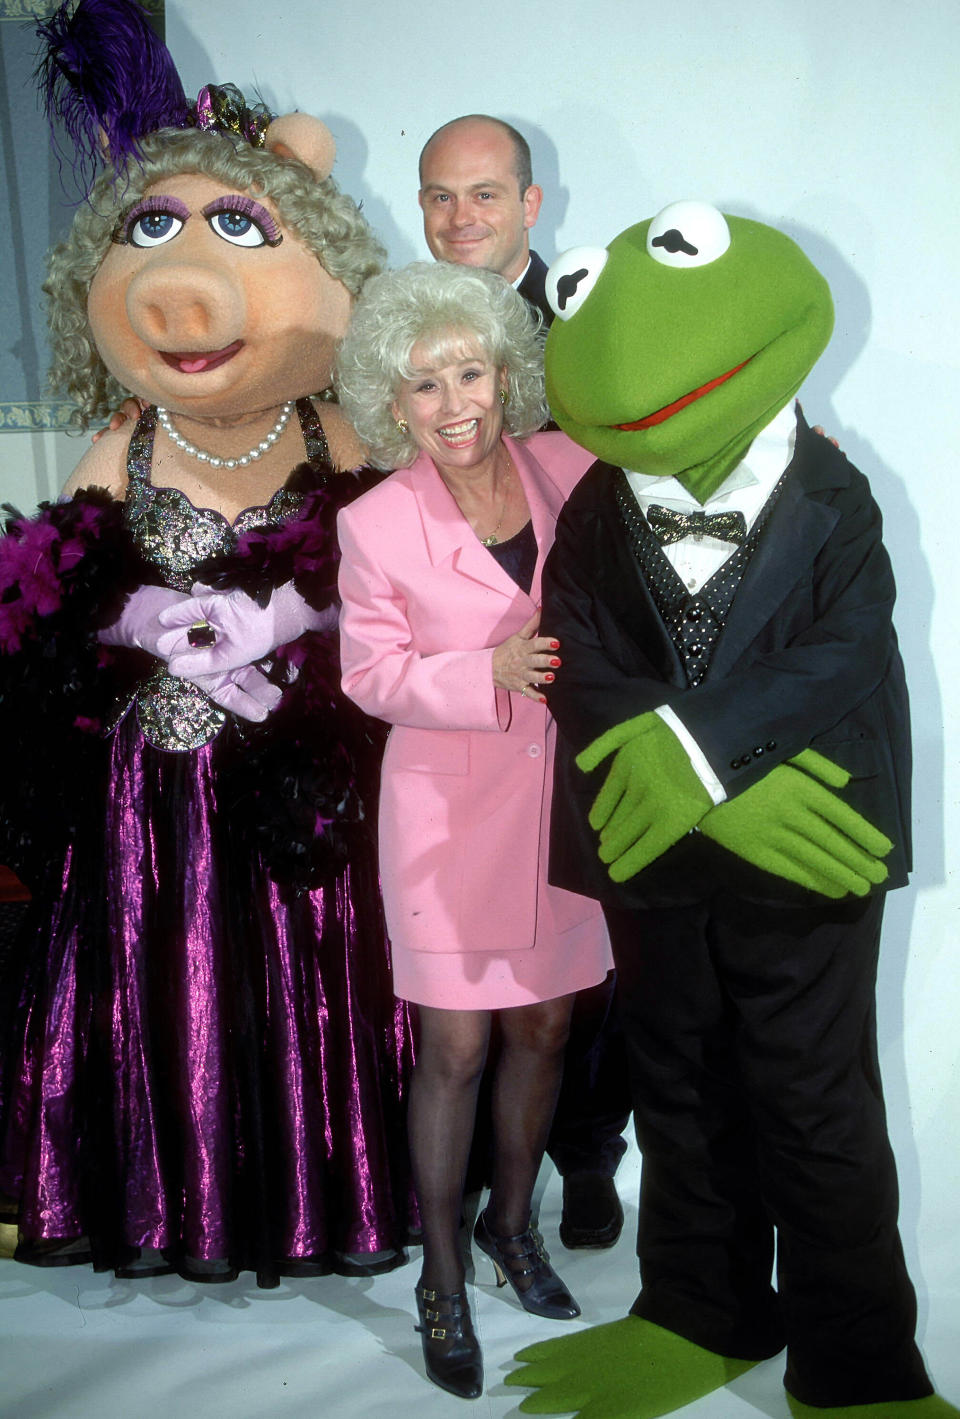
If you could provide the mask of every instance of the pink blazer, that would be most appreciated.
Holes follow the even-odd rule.
[[[522,442],[506,440],[528,501],[539,554],[530,595],[525,594],[481,545],[428,457],[422,454],[409,469],[399,470],[339,514],[342,608],[340,630],[344,691],[367,712],[393,724],[384,759],[380,811],[381,874],[388,927],[395,945],[426,951],[500,951],[525,949],[598,913],[597,903],[546,884],[554,724],[543,705],[493,687],[492,649],[524,625],[539,604],[542,563],[552,543],[560,507],[593,459],[561,433],[546,432]]]

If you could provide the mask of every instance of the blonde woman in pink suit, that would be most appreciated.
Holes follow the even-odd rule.
[[[465,1171],[493,1013],[499,1014],[502,1043],[493,1082],[494,1161],[490,1199],[473,1236],[528,1311],[558,1319],[576,1317],[580,1309],[552,1268],[530,1215],[532,1193],[554,1110],[574,993],[604,979],[611,960],[601,914],[594,901],[548,885],[546,876],[554,734],[542,688],[562,672],[562,646],[539,627],[540,576],[561,506],[592,459],[560,433],[534,433],[546,417],[538,320],[508,284],[485,270],[431,262],[374,278],[359,299],[338,359],[338,397],[378,465],[399,470],[340,514],[343,688],[366,712],[393,724],[383,764],[380,809],[381,872],[397,996],[418,1005],[419,1045],[410,1098],[410,1140],[424,1239],[423,1274],[416,1290],[428,1377],[455,1394],[473,1398],[482,1391],[482,1361],[470,1320],[458,1234]]]

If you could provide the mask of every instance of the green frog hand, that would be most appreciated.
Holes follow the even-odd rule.
[[[648,712],[611,728],[583,750],[575,761],[584,773],[595,769],[612,753],[614,757],[606,778],[591,808],[588,821],[600,835],[599,858],[607,865],[611,880],[624,882],[655,860],[699,822],[712,806],[710,797],[700,781],[676,735],[657,714]]]
[[[845,787],[851,777],[845,769],[810,748],[780,765],[736,797],[712,808],[699,825],[703,834],[755,866],[825,896],[838,899],[851,893],[862,897],[889,875],[881,859],[890,852],[893,843],[833,791]]]
[[[505,1376],[505,1384],[532,1387],[536,1390],[521,1401],[520,1410],[526,1413],[576,1413],[580,1419],[655,1419],[694,1402],[749,1370],[755,1362],[727,1359],[641,1318],[632,1316],[533,1345],[521,1350],[515,1358],[525,1364]]]

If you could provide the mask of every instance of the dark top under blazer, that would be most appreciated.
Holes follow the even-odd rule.
[[[545,294],[545,280],[548,268],[546,264],[535,251],[530,251],[530,266],[516,289],[528,302],[542,313],[545,327],[549,327],[554,319],[554,314],[550,307]]]
[[[597,855],[597,838],[586,815],[612,761],[587,776],[577,769],[573,756],[609,727],[664,704],[671,705],[702,749],[730,798],[754,783],[774,766],[812,746],[850,771],[853,777],[841,796],[894,841],[886,887],[902,886],[910,866],[910,749],[908,699],[892,618],[895,589],[891,566],[881,539],[881,517],[866,480],[829,441],[812,433],[799,413],[796,448],[780,498],[743,577],[704,681],[691,688],[625,534],[614,495],[615,470],[598,461],[587,473],[565,506],[543,577],[543,632],[560,638],[563,668],[547,697],[559,727],[551,850],[551,880],[567,888],[627,907],[690,904],[721,885],[768,904],[814,904],[828,900],[751,866],[695,831],[625,884],[613,884]]]

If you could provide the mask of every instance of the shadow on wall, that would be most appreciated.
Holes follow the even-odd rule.
[[[533,181],[543,189],[543,201],[537,223],[531,234],[531,244],[549,265],[559,252],[557,234],[566,219],[570,201],[570,190],[561,183],[559,156],[552,138],[540,127],[532,124],[522,115],[498,113],[497,115],[518,129],[527,140],[531,150]]]
[[[873,326],[869,289],[855,270],[823,235],[788,220],[777,224],[793,238],[825,276],[833,294],[837,321],[832,341],[800,391],[807,421],[820,424],[868,479],[884,519],[884,538],[898,585],[898,601],[894,619],[898,627],[912,707],[914,757],[913,798],[924,810],[914,813],[914,870],[908,887],[890,894],[886,904],[877,985],[877,1026],[891,1141],[896,1155],[903,1203],[900,1228],[909,1267],[927,1308],[917,1233],[922,1192],[919,1160],[913,1126],[905,1043],[906,980],[911,943],[923,929],[923,908],[918,898],[922,889],[942,885],[946,877],[945,827],[941,789],[945,767],[943,696],[930,638],[934,593],[932,573],[922,547],[920,522],[911,487],[904,476],[884,461],[866,431],[843,427],[834,405],[834,395],[867,347]]]
[[[357,123],[341,113],[320,114],[334,135],[337,146],[337,156],[333,175],[340,189],[354,199],[379,238],[387,248],[389,266],[398,267],[422,257],[422,252],[413,246],[396,222],[387,201],[372,191],[364,176],[369,164],[369,143]],[[410,209],[415,211],[417,204],[417,160],[419,152],[411,149],[410,172]]]

